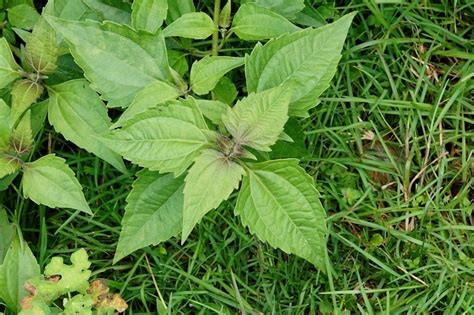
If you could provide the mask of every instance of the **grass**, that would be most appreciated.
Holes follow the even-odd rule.
[[[49,129],[43,130],[40,155],[50,149],[65,158],[78,175],[95,213],[92,218],[67,210],[52,210],[17,198],[14,188],[0,194],[0,200],[19,223],[42,267],[55,255],[68,255],[77,248],[86,247],[93,259],[94,277],[108,278],[111,287],[122,294],[129,304],[128,314],[162,312],[172,314],[336,314],[362,313],[367,314],[472,314],[474,310],[474,251],[473,180],[474,166],[473,43],[474,4],[470,1],[412,1],[406,3],[376,4],[366,1],[336,6],[336,16],[355,10],[359,12],[350,31],[338,72],[330,87],[309,119],[301,120],[308,150],[303,164],[314,178],[329,216],[330,235],[328,241],[330,266],[325,274],[295,256],[289,256],[258,241],[246,231],[232,213],[233,199],[206,217],[182,247],[176,239],[135,253],[113,266],[112,260],[118,236],[126,198],[134,179],[122,175],[96,158],[76,148]]]

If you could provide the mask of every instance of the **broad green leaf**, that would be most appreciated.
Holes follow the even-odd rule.
[[[185,14],[180,17],[164,29],[163,33],[165,37],[169,37],[176,36],[195,39],[204,39],[208,37],[213,33],[215,29],[215,25],[212,19],[206,14],[202,12],[194,12]]]
[[[272,38],[280,36],[284,34],[291,33],[301,29],[282,16],[268,9],[258,6],[253,3],[242,4],[233,19],[232,30],[238,37],[244,40],[259,40]]]
[[[25,49],[25,54],[26,60],[30,67],[36,72],[43,74],[49,74],[54,72],[57,66],[57,58],[59,54],[58,47],[58,41],[55,32],[48,24],[43,17],[40,17],[35,24],[32,32],[28,37]]]
[[[45,100],[40,102],[35,103],[33,107],[32,105],[31,112],[31,123],[32,137],[35,138],[44,126],[45,125],[44,123],[46,119],[48,108],[48,99]]]
[[[326,270],[324,260],[326,249],[326,236],[327,232],[325,211],[320,202],[313,181],[298,164],[298,160],[276,160],[253,165],[244,178],[235,209],[235,214],[240,216],[243,224],[260,239],[267,242],[272,246],[279,248],[288,253],[294,254],[307,260],[324,272]]]
[[[110,134],[111,121],[107,114],[105,105],[96,93],[89,87],[89,83],[83,79],[70,81],[54,86],[49,89],[49,95],[48,116],[50,124],[54,126],[55,130],[60,133],[68,140],[103,159],[121,171],[127,174],[127,171],[121,157],[98,140],[97,138],[101,136]]]
[[[76,62],[84,71],[86,78],[93,83],[91,87],[102,94],[102,98],[108,101],[110,107],[127,107],[139,91],[155,80],[167,81],[170,77],[169,68],[166,55],[166,49],[163,36],[159,33],[155,35],[144,33],[139,34],[128,27],[108,22],[101,24],[91,21],[84,22],[70,21],[49,17],[48,21],[69,43]]]
[[[244,64],[244,58],[240,57],[212,56],[207,56],[193,64],[190,75],[191,87],[194,92],[199,95],[207,94],[214,89],[216,85],[223,76],[230,71]]]
[[[113,6],[105,3],[99,0],[82,0],[88,7],[94,11],[105,20],[113,21],[120,24],[130,24],[131,18],[130,13],[118,7]]]
[[[34,104],[41,95],[43,91],[43,87],[36,82],[32,81],[28,79],[24,79],[18,81],[13,85],[11,93],[12,97],[11,120],[9,125],[13,126],[19,122],[20,117],[25,114],[32,104]]]
[[[307,26],[316,27],[320,27],[326,24],[327,24],[324,17],[318,12],[320,10],[317,10],[310,5],[307,5],[302,11],[298,13],[293,21],[294,22],[298,24]],[[322,7],[321,5],[318,9]]]
[[[29,6],[34,7],[34,1],[32,0],[3,0],[2,3],[4,3],[3,7],[8,9],[16,6],[24,4]]]
[[[189,69],[189,67],[188,63],[186,59],[186,54],[178,51],[172,50],[168,50],[168,58],[171,69],[172,68],[182,77],[186,75]]]
[[[168,0],[168,15],[166,19],[166,23],[169,25],[172,22],[176,20],[185,14],[195,12],[196,10],[194,5],[193,0]]]
[[[4,150],[9,146],[9,142],[11,133],[11,129],[10,125],[11,117],[10,119],[11,110],[9,106],[7,105],[3,99],[0,99],[0,150]]]
[[[245,98],[239,101],[234,107],[229,109],[223,117],[224,124],[233,137],[235,142],[239,144],[249,146],[255,149],[263,151],[270,151],[270,146],[274,144],[283,130],[285,124],[288,118],[288,107],[291,94],[289,89],[277,88],[263,92],[250,94]]]
[[[131,119],[137,115],[146,111],[151,108],[156,107],[156,105],[163,103],[167,101],[175,99],[180,96],[181,92],[175,87],[167,83],[162,81],[156,80],[137,93],[133,101],[123,114],[120,117],[117,122],[113,124],[113,129],[123,125],[127,121]]]
[[[53,0],[48,0],[47,4],[44,9],[43,14],[54,16],[60,18],[71,20],[83,20],[88,18],[93,19],[97,17],[88,6],[82,1],[75,1]]]
[[[19,5],[8,9],[8,19],[13,28],[14,27],[29,30],[31,30],[38,19],[40,15],[38,13],[32,6],[24,5]]]
[[[125,208],[125,214],[122,221],[122,229],[114,259],[114,263],[138,249],[151,245],[155,245],[179,234],[182,226],[183,210],[183,189],[184,183],[182,177],[174,178],[172,174],[163,175],[156,172],[144,170],[139,172],[137,180],[133,183],[132,190],[127,198],[127,204]]]
[[[166,18],[168,9],[168,0],[135,0],[132,5],[132,27],[139,30],[143,30],[151,33],[155,33],[159,30],[163,23]]]
[[[256,0],[256,4],[262,7],[268,8],[272,11],[277,13],[289,19],[292,19],[296,17],[296,14],[303,10],[305,6],[304,0]]]
[[[231,16],[232,6],[232,2],[233,1],[229,0],[227,2],[222,9],[219,16],[219,26],[222,28],[228,28],[231,24]]]
[[[8,217],[6,212],[1,206],[0,209],[0,266],[2,265],[5,257],[13,239],[14,239],[15,233],[14,225],[12,224],[8,221]]]
[[[132,120],[127,122],[123,128],[116,131],[112,137],[105,138],[104,142],[112,149],[128,160],[143,167],[162,172],[174,172],[177,177],[186,170],[202,149],[210,145],[207,133],[188,120],[194,118],[193,114],[191,109],[181,106],[178,110],[165,107],[139,115]]]
[[[247,55],[245,68],[248,92],[259,92],[282,85],[292,88],[293,94],[289,110],[289,115],[300,116],[307,116],[307,110],[317,105],[317,98],[329,87],[329,83],[334,75],[341,55],[341,50],[354,14],[348,14],[335,22],[317,29],[310,28],[284,36],[269,42],[265,46],[257,45],[249,57]]]
[[[89,214],[92,214],[83,194],[81,185],[75,177],[74,172],[66,165],[65,160],[52,154],[43,157],[33,162],[24,164],[23,169],[24,173],[23,178],[23,190],[24,196],[34,201],[35,203],[45,205],[52,208],[58,207],[63,208],[70,208],[82,211]]]
[[[26,281],[31,278],[40,275],[40,269],[36,259],[27,244],[16,235],[16,236],[11,243],[2,265],[0,265],[0,299],[4,301],[8,307],[10,309],[16,313],[18,312],[21,299],[27,295],[27,293],[23,286]]]
[[[303,130],[299,122],[296,118],[292,117],[288,121],[285,126],[284,133],[283,132],[284,137],[280,136],[279,140],[276,143],[272,148],[270,155],[272,159],[287,158],[296,158],[300,159],[308,156],[308,151],[305,144],[305,135]]]
[[[5,155],[7,154],[0,153],[0,178],[2,178],[6,176],[14,173],[19,170],[21,165],[19,159],[13,156]]]
[[[229,105],[232,105],[236,99],[238,95],[238,92],[235,84],[227,77],[223,77],[217,84],[213,90],[212,89],[212,94],[215,99],[216,100],[221,101]]]
[[[13,81],[20,77],[20,73],[19,72],[20,68],[14,59],[13,54],[7,41],[4,37],[0,39],[0,88],[4,88]]]
[[[194,227],[202,218],[207,213],[211,210],[218,207],[222,201],[227,200],[232,192],[237,189],[242,178],[245,172],[242,166],[233,161],[222,153],[215,150],[204,150],[190,169],[185,179],[182,237],[182,243],[186,240]]]
[[[197,105],[204,116],[208,119],[213,123],[217,125],[223,125],[222,117],[226,114],[229,109],[228,105],[224,103],[219,101],[206,100],[202,100],[198,99],[200,100],[196,100]]]

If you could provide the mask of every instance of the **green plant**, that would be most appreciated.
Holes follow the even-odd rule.
[[[71,255],[71,265],[64,264],[62,257],[53,257],[44,269],[44,275],[40,275],[40,268],[35,257],[16,226],[8,222],[6,212],[0,208],[0,299],[13,311],[19,314],[65,314],[115,314],[115,311],[122,312],[128,307],[125,301],[117,294],[110,293],[104,278],[88,282],[91,275],[89,257],[84,249],[78,250]],[[64,309],[51,305],[56,303],[64,294],[68,296],[62,300]],[[75,291],[79,293],[72,296]],[[95,313],[91,312],[94,307]]]
[[[247,1],[239,6],[233,16],[232,2],[228,1],[222,8],[219,0],[214,1],[213,19],[204,12],[196,12],[192,1],[136,0],[131,7],[113,7],[100,1],[64,2],[50,0],[29,33],[20,32],[27,43],[21,55],[23,70],[16,63],[5,40],[2,45],[4,65],[3,85],[20,78],[12,87],[12,106],[2,104],[3,138],[1,178],[23,170],[23,196],[50,207],[64,207],[91,212],[75,176],[62,159],[50,154],[32,162],[24,162],[33,147],[34,130],[32,123],[34,105],[45,88],[48,92],[47,113],[50,123],[69,140],[100,157],[126,173],[120,156],[146,169],[139,172],[128,199],[114,262],[142,247],[161,242],[180,234],[183,243],[203,216],[229,198],[235,189],[239,190],[234,212],[254,235],[271,245],[304,258],[325,272],[326,242],[326,215],[311,177],[307,175],[297,159],[272,159],[272,149],[277,141],[294,141],[284,130],[289,117],[305,117],[334,76],[345,38],[354,14],[348,14],[331,24],[317,28],[301,28],[288,19],[295,20],[305,3],[298,0],[277,4],[267,1]],[[212,36],[209,53],[193,49],[200,58],[194,62],[189,73],[189,88],[187,81],[187,65],[175,62],[171,67],[172,52],[168,46],[189,47],[191,39],[201,40]],[[270,39],[264,44],[257,43],[249,54],[242,56],[218,55],[224,45],[233,41],[234,33],[240,39],[238,43]],[[59,57],[70,52],[87,79],[61,76]],[[227,74],[241,66],[245,67],[245,95],[232,106],[236,97],[235,84]],[[103,101],[111,108],[125,109],[112,126]]]

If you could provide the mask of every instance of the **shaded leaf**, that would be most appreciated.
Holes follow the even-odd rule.
[[[176,99],[181,93],[177,88],[165,82],[156,80],[145,87],[145,88],[138,92],[130,105],[126,110],[120,117],[116,123],[114,123],[113,128],[116,128],[123,125],[127,121],[131,119],[137,115],[146,111],[151,108],[155,107],[157,105],[165,102],[171,100]]]
[[[228,105],[224,103],[219,101],[205,100],[196,100],[197,105],[204,116],[208,119],[213,123],[217,125],[222,125],[223,123],[222,117],[226,114],[229,109]]]

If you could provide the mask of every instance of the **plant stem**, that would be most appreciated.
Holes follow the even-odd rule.
[[[212,36],[212,56],[217,56],[219,47],[218,45],[219,37],[219,28],[220,8],[220,0],[215,0],[214,5],[213,22],[214,20],[215,29]]]

